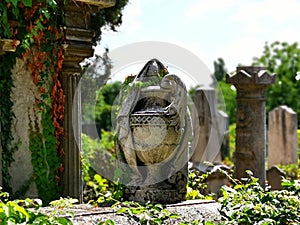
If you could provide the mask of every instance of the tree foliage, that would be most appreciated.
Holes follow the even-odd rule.
[[[128,3],[128,0],[116,0],[116,2],[114,6],[109,8],[106,8],[97,12],[97,13],[93,15],[92,20],[93,27],[96,28],[97,36],[99,37],[99,41],[101,39],[100,34],[101,36],[101,28],[107,28],[111,30],[116,31],[117,27],[121,25],[122,23],[122,18],[123,14],[122,12],[124,8]]]
[[[96,106],[95,110],[96,110],[95,114],[96,118],[95,117],[96,123],[100,124],[101,129],[103,129],[107,131],[110,131],[112,127],[112,120],[111,116],[113,103],[114,103],[115,99],[119,93],[121,88],[122,82],[119,81],[108,84],[107,84],[98,92]]]
[[[263,66],[271,73],[276,73],[276,83],[269,86],[267,93],[267,111],[269,111],[280,105],[286,105],[291,108],[298,113],[298,121],[300,121],[300,103],[299,99],[300,93],[300,48],[298,43],[291,44],[284,42],[275,42],[270,45],[266,43],[262,56],[258,58],[254,58],[254,65]]]
[[[216,79],[218,83],[219,87],[217,90],[217,95],[223,95],[223,96],[225,103],[226,108],[226,112],[229,116],[230,124],[235,123],[235,119],[236,101],[236,91],[234,87],[230,84],[227,84],[225,80],[227,71],[225,64],[225,62],[222,58],[218,58],[217,61],[214,61],[214,71],[213,75]]]

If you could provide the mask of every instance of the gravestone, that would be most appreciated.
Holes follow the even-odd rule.
[[[298,143],[297,136],[297,113],[290,108],[286,106],[280,106],[269,112],[268,131],[268,166],[269,168],[274,165],[283,164],[281,165],[293,164],[297,164],[298,157],[297,154]]]
[[[220,163],[222,159],[221,158],[221,153],[220,149],[222,144],[226,128],[227,118],[225,113],[217,111],[217,106],[215,94],[215,90],[212,88],[200,88],[196,90],[195,97],[195,105],[198,113],[199,121],[199,136],[197,144],[194,152],[190,160],[195,168],[202,169],[199,167],[206,167],[202,162]]]
[[[273,166],[267,170],[266,173],[268,184],[271,188],[271,190],[281,190],[284,188],[281,185],[282,180],[286,175],[286,173],[282,170],[276,166]]]
[[[162,63],[155,59],[148,62],[130,85],[122,102],[120,110],[117,117],[117,144],[116,146],[118,159],[120,163],[119,167],[125,176],[119,178],[122,182],[126,184],[125,195],[127,199],[140,202],[148,202],[173,203],[185,200],[188,171],[187,165],[188,161],[189,139],[192,135],[190,119],[187,113],[187,92],[185,86],[179,78],[175,75],[169,75]]]

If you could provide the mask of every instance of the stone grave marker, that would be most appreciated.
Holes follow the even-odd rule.
[[[271,186],[271,190],[279,190],[283,189],[281,185],[282,178],[286,176],[286,173],[282,170],[276,166],[273,166],[267,170],[266,173],[268,184],[269,185]]]
[[[198,112],[199,122],[199,135],[197,144],[194,152],[190,160],[195,168],[202,170],[201,167],[208,167],[202,164],[206,161],[213,163],[221,163],[221,154],[220,150],[226,130],[226,125],[228,117],[226,118],[226,114],[217,110],[217,106],[216,102],[215,91],[213,88],[200,88],[196,90],[195,99],[195,105]]]
[[[283,164],[281,165],[293,164],[297,164],[298,157],[297,154],[298,143],[297,136],[297,113],[290,108],[286,106],[280,106],[269,112],[268,131],[268,166],[269,168],[274,165]]]

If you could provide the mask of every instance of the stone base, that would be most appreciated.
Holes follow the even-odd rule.
[[[183,201],[187,200],[186,199],[186,191],[179,192],[176,190],[158,190],[148,189],[146,188],[142,190],[138,190],[133,194],[135,195],[130,195],[128,199],[130,201],[142,202],[161,203],[165,204],[166,203],[175,203]]]
[[[142,186],[127,186],[125,189],[125,198],[130,201],[134,201],[143,203],[147,202],[156,203],[168,204],[181,202],[186,200],[186,187],[188,179],[188,168],[186,164],[180,171],[178,171],[173,175],[167,179],[161,182],[154,184]]]

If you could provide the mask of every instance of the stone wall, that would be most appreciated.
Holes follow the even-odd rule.
[[[12,110],[15,116],[12,127],[12,131],[14,139],[13,145],[17,146],[17,150],[14,154],[14,161],[10,167],[11,183],[14,192],[19,191],[25,183],[28,183],[33,173],[33,168],[31,162],[31,153],[29,149],[29,122],[37,119],[34,117],[35,97],[36,92],[37,94],[37,89],[32,80],[31,72],[26,69],[26,62],[18,58],[12,72],[12,76],[15,87],[12,90],[12,94],[11,98],[14,103]],[[29,189],[26,194],[27,197],[38,197],[37,190],[34,183],[31,183]]]

